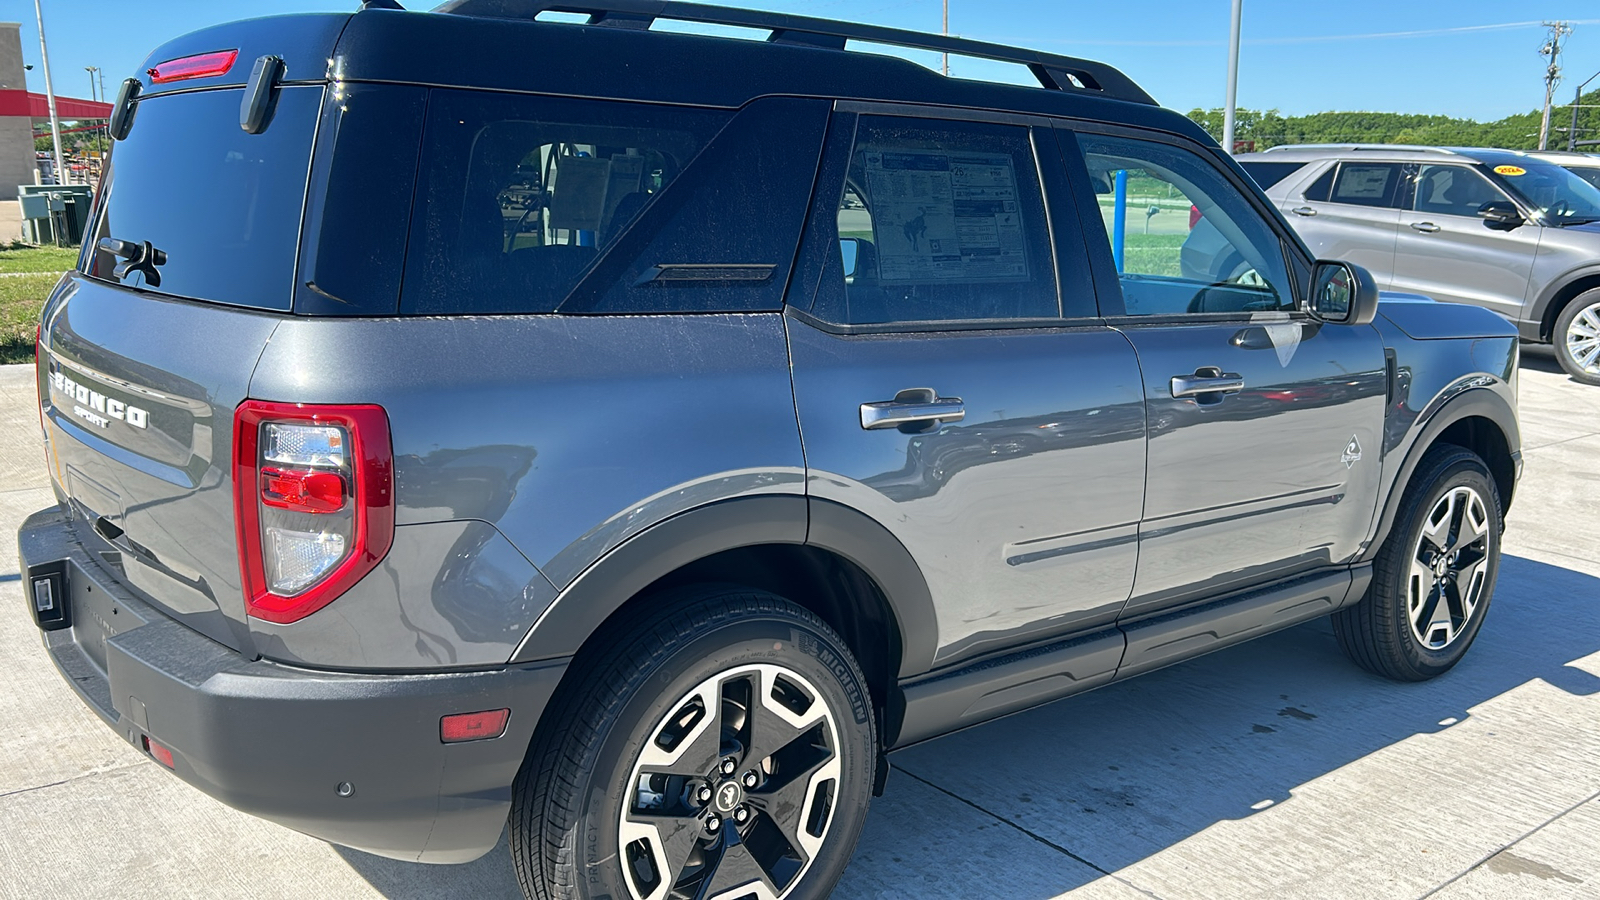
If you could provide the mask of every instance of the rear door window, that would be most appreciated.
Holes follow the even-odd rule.
[[[848,161],[843,190],[834,209],[817,212],[835,217],[837,254],[828,264],[812,313],[835,324],[860,325],[913,322],[1059,318],[1060,309],[1044,205],[1029,130],[1023,126],[913,118],[862,116]]]
[[[100,279],[183,297],[267,310],[289,310],[293,293],[294,267],[313,139],[323,93],[321,86],[281,87],[270,124],[261,134],[247,134],[238,123],[243,90],[209,90],[150,96],[138,102],[129,137],[116,143],[103,190],[106,197],[94,236],[150,245],[167,256],[151,278],[146,269],[114,275],[121,259],[105,250],[88,253],[87,274]]]
[[[1341,164],[1333,184],[1330,200],[1337,203],[1374,207],[1396,207],[1401,183],[1402,165],[1397,163],[1356,163],[1346,162]]]

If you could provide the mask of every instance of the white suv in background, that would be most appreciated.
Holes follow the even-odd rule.
[[[1381,289],[1422,294],[1438,300],[1484,306],[1515,322],[1524,340],[1553,343],[1562,368],[1579,381],[1600,385],[1600,189],[1567,167],[1577,168],[1579,155],[1538,155],[1506,150],[1346,144],[1284,146],[1236,158],[1285,213],[1317,257],[1345,259],[1369,268]]]

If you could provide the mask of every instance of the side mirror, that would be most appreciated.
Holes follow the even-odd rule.
[[[1477,214],[1490,227],[1502,227],[1508,230],[1521,226],[1525,221],[1519,209],[1511,202],[1502,200],[1486,202],[1478,208]]]
[[[861,239],[857,238],[839,238],[839,245],[843,267],[844,277],[849,280],[855,276],[860,256]]]
[[[1331,324],[1362,325],[1371,323],[1376,315],[1378,303],[1378,289],[1370,273],[1364,267],[1341,261],[1318,260],[1312,272],[1312,291],[1307,305],[1309,311],[1315,318]]]

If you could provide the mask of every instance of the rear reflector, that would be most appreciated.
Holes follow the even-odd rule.
[[[238,55],[238,50],[226,50],[188,56],[160,63],[146,71],[153,85],[185,80],[217,76],[229,72]]]
[[[172,751],[147,736],[142,736],[142,743],[144,748],[157,762],[170,769],[175,769]]]
[[[452,743],[499,738],[505,731],[510,712],[508,708],[484,711],[446,716],[441,719],[441,742]]]

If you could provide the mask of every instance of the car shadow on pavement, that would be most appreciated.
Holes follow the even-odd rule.
[[[842,900],[929,897],[1049,898],[1118,871],[1217,824],[1288,802],[1298,787],[1409,738],[1459,726],[1480,704],[1538,681],[1577,697],[1600,694],[1600,677],[1568,663],[1600,652],[1600,579],[1560,567],[1506,555],[1488,621],[1469,654],[1455,670],[1432,682],[1400,685],[1362,672],[1341,656],[1325,619],[896,753],[885,797],[875,800],[865,833],[835,896]],[[350,866],[389,898],[468,896],[515,899],[519,895],[503,835],[497,849],[467,866],[426,867],[338,849]]]

